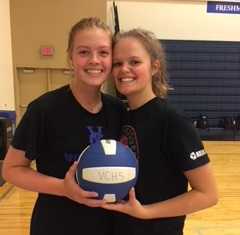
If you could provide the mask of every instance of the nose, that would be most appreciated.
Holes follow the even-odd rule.
[[[123,63],[120,68],[121,71],[124,72],[128,72],[129,71],[129,67],[127,63]]]
[[[92,53],[90,57],[90,62],[93,63],[99,63],[99,58],[97,53]]]

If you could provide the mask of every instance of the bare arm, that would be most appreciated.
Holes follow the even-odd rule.
[[[74,177],[76,170],[76,163],[72,166],[66,174],[65,178],[61,179],[54,177],[48,176],[40,173],[33,169],[32,169],[30,165],[31,161],[25,157],[25,152],[14,148],[10,147],[4,160],[3,165],[3,170],[2,174],[4,179],[9,182],[13,184],[26,190],[43,193],[55,195],[60,196],[64,196],[82,204],[93,207],[102,204],[100,200],[93,199],[91,198],[96,197],[96,193],[90,192],[85,191],[79,187],[76,183]]]
[[[4,160],[3,165],[3,176],[5,180],[17,186],[27,190],[32,191],[51,194],[61,196],[65,194],[64,190],[63,181],[59,179],[53,177],[49,177],[38,172],[31,168],[30,165],[31,161],[25,157],[25,152],[14,148],[10,147]]]
[[[131,189],[129,202],[112,205],[105,204],[103,207],[107,209],[119,211],[141,219],[150,219],[167,217],[171,217],[189,214],[214,205],[217,203],[217,192],[215,180],[211,169],[210,164],[208,164],[192,170],[190,170],[185,172],[186,177],[187,177],[191,187],[190,191],[176,197],[169,199],[168,200],[147,205],[141,205],[137,200],[135,196],[134,190]]]
[[[188,180],[191,187],[191,190],[183,194],[168,200],[150,205],[146,205],[146,208],[149,212],[149,216],[155,218],[164,217],[168,217],[184,215],[188,214],[207,208],[216,204],[218,199],[216,185],[210,165],[208,164],[197,168],[193,170],[186,171],[185,174]]]

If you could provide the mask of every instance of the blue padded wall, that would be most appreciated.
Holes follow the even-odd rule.
[[[222,124],[226,118],[233,118],[236,122],[240,116],[240,42],[199,41],[164,40],[161,40],[166,52],[168,65],[169,81],[174,90],[170,91],[169,95],[169,99],[172,105],[184,112],[193,122],[203,115],[207,116],[208,124],[208,129],[198,129],[203,140],[238,140],[240,135],[238,130],[239,124],[231,128],[227,128]]]

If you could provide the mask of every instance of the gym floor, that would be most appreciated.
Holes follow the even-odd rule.
[[[240,151],[240,141],[229,141],[225,142],[215,141],[203,142],[209,155],[214,169],[218,184],[219,192],[219,202],[216,206],[188,216],[185,228],[185,235],[240,235],[240,209],[239,205],[240,199]],[[28,192],[5,183],[0,189],[0,235],[29,235],[29,223],[31,212],[36,195],[36,193]]]

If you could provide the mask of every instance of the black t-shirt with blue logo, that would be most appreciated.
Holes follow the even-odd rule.
[[[24,151],[27,158],[36,161],[37,170],[41,173],[58,178],[64,178],[66,173],[75,160],[77,160],[81,152],[90,144],[102,139],[118,139],[123,120],[125,113],[124,105],[116,99],[106,94],[102,94],[103,107],[98,113],[93,114],[84,109],[76,100],[73,95],[69,86],[64,86],[54,91],[48,92],[30,103],[27,110],[17,128],[12,143],[13,147]],[[42,234],[62,235],[79,233],[88,234],[108,234],[112,223],[110,218],[111,212],[100,209],[86,207],[76,203],[66,198],[43,194],[39,194],[33,213],[31,224],[31,235],[44,235]]]
[[[139,161],[139,177],[135,188],[137,199],[143,204],[148,204],[156,202],[163,201],[181,194],[187,191],[188,181],[184,175],[184,171],[190,170],[201,166],[208,163],[209,159],[197,132],[192,123],[174,110],[166,101],[156,97],[137,109],[129,112],[129,119],[128,124],[123,127],[121,141],[129,145],[136,154]],[[164,235],[178,235],[182,234],[185,216],[181,216],[172,218],[157,219],[151,220],[140,220],[127,216],[123,216],[119,218],[119,234],[131,235],[135,234],[139,235],[148,234],[155,235],[159,234]]]

